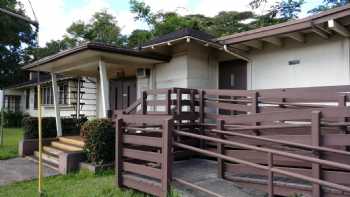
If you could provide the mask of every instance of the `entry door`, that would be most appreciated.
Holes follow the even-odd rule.
[[[125,79],[115,80],[111,80],[110,85],[111,89],[110,93],[111,109],[118,110],[126,109],[128,107],[133,103],[136,101],[136,78],[127,78]]]
[[[247,62],[243,60],[233,60],[231,61],[221,62],[219,65],[219,89],[227,89],[246,90],[247,88]]]
[[[247,88],[247,62],[242,60],[235,60],[231,61],[221,62],[219,65],[219,89],[225,89],[242,90],[246,90]],[[220,109],[218,114],[228,115],[232,115],[241,114],[240,112]],[[239,98],[232,97],[222,96],[219,98],[226,99],[237,99]]]

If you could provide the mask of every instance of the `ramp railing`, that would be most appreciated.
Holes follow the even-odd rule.
[[[116,122],[116,159],[115,163],[116,167],[116,182],[118,187],[126,187],[138,190],[155,196],[166,197],[170,190],[172,155],[171,153],[172,143],[171,131],[173,127],[173,122],[172,117],[168,116],[157,117],[153,116],[135,115],[121,115]]]
[[[325,130],[329,128],[338,128],[344,126],[349,126],[349,123],[343,122],[330,122],[329,119],[345,118],[350,117],[350,109],[346,107],[340,108],[330,108],[282,111],[283,112],[266,113],[247,115],[240,115],[218,119],[216,125],[217,128],[210,131],[216,136],[209,136],[187,131],[174,130],[174,136],[180,136],[208,141],[217,144],[216,150],[210,150],[184,144],[175,140],[174,146],[196,152],[217,159],[218,171],[218,177],[239,182],[242,177],[231,175],[241,173],[267,176],[265,183],[267,186],[266,190],[270,196],[287,194],[278,191],[274,192],[276,177],[288,177],[302,180],[311,184],[311,191],[302,191],[303,194],[315,196],[320,196],[324,193],[343,196],[350,196],[350,153],[341,149],[332,148],[328,147],[338,145],[337,141],[342,144],[350,145],[350,135],[344,134],[339,134]],[[311,144],[297,143],[281,139],[274,136],[266,136],[262,137],[249,134],[252,130],[267,130],[276,128],[308,128],[310,133],[301,137],[308,138]],[[257,121],[262,122],[274,122],[275,124],[256,126],[241,126],[244,124],[251,124]],[[281,123],[281,121],[289,121],[289,123]],[[293,139],[293,134],[289,136]]]

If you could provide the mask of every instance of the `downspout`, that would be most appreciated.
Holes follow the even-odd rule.
[[[241,59],[246,60],[244,61],[250,62],[250,59],[237,53],[233,52],[228,49],[226,43],[223,47],[224,51],[229,54],[240,58]]]

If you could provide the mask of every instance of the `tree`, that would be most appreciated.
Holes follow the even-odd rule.
[[[277,2],[270,7],[267,13],[260,15],[255,16],[256,20],[252,23],[255,27],[260,27],[267,26],[284,22],[298,18],[298,14],[301,12],[301,8],[304,3],[305,3],[304,0],[282,0],[278,2]],[[257,9],[267,3],[267,0],[254,0],[250,2],[250,7],[251,5],[252,9]]]
[[[128,38],[128,47],[135,47],[140,45],[145,42],[150,40],[151,38],[152,40],[152,36],[151,32],[150,32],[146,30],[141,30],[137,29],[132,32]]]
[[[350,3],[350,0],[323,0],[322,4],[317,6],[317,7],[309,11],[309,13],[317,13],[330,9],[337,7],[343,6],[349,3]]]
[[[20,68],[22,64],[30,60],[30,56],[26,53],[28,48],[33,48],[36,44],[35,38],[36,34],[35,29],[31,25],[24,21],[2,13],[0,13],[0,55],[1,53],[0,62],[0,89],[2,89],[17,82],[18,81],[13,79],[19,79],[23,78],[23,74]],[[14,12],[23,16],[25,12],[21,3],[15,0],[0,0],[0,7]]]
[[[78,21],[73,23],[67,30],[67,37],[72,39],[78,43],[82,42],[91,41],[101,42],[103,43],[110,44],[118,46],[122,46],[125,41],[124,37],[120,33],[121,30],[114,16],[113,16],[105,11],[101,11],[103,12],[98,12],[94,14],[92,18],[88,24],[86,24],[82,21]]]
[[[248,30],[251,28],[249,24],[245,23],[245,21],[253,17],[253,12],[237,12],[233,11],[229,12],[221,12],[217,15],[213,17],[208,17],[199,14],[182,16],[174,12],[160,12],[156,13],[152,11],[150,7],[143,2],[139,2],[138,0],[130,0],[131,9],[130,9],[132,13],[136,14],[135,20],[138,20],[146,22],[150,28],[149,32],[151,33],[152,37],[163,35],[183,28],[191,28],[208,32],[216,36],[221,36],[234,33]]]
[[[144,2],[140,2],[137,0],[131,0],[129,1],[130,5],[130,10],[132,13],[136,13],[137,15],[135,18],[135,20],[142,20],[148,24],[148,25],[152,25],[156,23],[156,15],[152,13],[150,6],[146,5]]]
[[[115,17],[105,11],[96,12],[88,23],[81,21],[73,22],[67,29],[67,34],[63,36],[62,40],[53,40],[46,43],[45,47],[34,49],[32,53],[33,53],[36,59],[39,59],[56,53],[63,50],[74,47],[84,42],[91,41],[104,43],[122,47],[127,44],[127,37],[120,34],[121,29],[116,21]]]
[[[229,11],[228,12],[222,11],[211,19],[211,25],[210,25],[205,28],[209,31],[208,32],[214,35],[221,36],[227,35],[239,32],[246,31],[251,29],[250,25],[246,21],[253,18],[254,14],[253,13],[249,11],[245,12]]]

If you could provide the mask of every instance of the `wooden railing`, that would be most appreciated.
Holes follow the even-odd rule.
[[[169,116],[160,117],[137,115],[121,115],[116,122],[116,182],[118,187],[128,187],[157,196],[166,197],[169,192],[170,187],[172,156],[171,157],[172,140],[171,133],[173,121]]]
[[[152,135],[148,134],[154,127],[159,129],[165,127],[154,123],[163,119],[163,117],[172,118],[172,127],[168,129],[169,135],[173,130],[174,137],[173,152],[167,156],[169,162],[176,158],[178,152],[193,153],[211,158],[216,158],[218,162],[218,177],[237,182],[244,182],[243,178],[234,175],[238,173],[249,173],[262,176],[267,176],[265,182],[266,186],[265,190],[272,196],[276,194],[281,195],[291,195],[290,191],[296,191],[307,195],[320,196],[348,196],[350,181],[350,155],[348,151],[350,144],[349,126],[350,110],[347,106],[349,99],[350,86],[336,86],[332,87],[323,87],[280,89],[246,91],[242,90],[203,90],[176,88],[145,91],[140,99],[123,112],[116,113],[118,118],[117,131],[121,131],[118,139],[124,139],[121,135],[129,135],[135,126],[118,126],[119,124],[127,125],[131,123],[133,118],[145,121],[133,130],[143,131],[133,142],[144,147],[146,143],[155,142]],[[294,188],[285,191],[286,186],[277,187],[279,182],[275,181],[276,177],[288,177],[297,178],[311,183],[310,190],[304,188],[300,190]],[[165,195],[156,189],[148,190],[129,182],[125,185],[155,195]],[[206,190],[174,176],[174,180],[201,190]],[[123,166],[117,166],[119,176],[128,169]],[[160,182],[171,180],[171,173],[168,173],[166,178],[161,176]],[[127,159],[120,156],[118,165],[123,164]],[[161,147],[157,147],[161,154],[165,143]],[[122,146],[126,141],[116,141]],[[130,140],[126,145],[131,146]],[[261,189],[261,182],[257,188]],[[118,150],[124,150],[120,146]],[[212,190],[206,193],[212,194]],[[145,149],[154,151],[156,149]],[[125,165],[131,169],[129,164]],[[142,127],[151,127],[146,129]]]
[[[267,176],[266,183],[269,196],[280,195],[292,195],[278,191],[274,191],[274,177],[290,177],[300,179],[312,183],[312,191],[301,192],[313,196],[321,196],[321,190],[325,193],[336,194],[342,196],[350,196],[350,186],[350,153],[341,149],[331,148],[329,146],[338,146],[338,140],[347,145],[350,145],[350,135],[338,134],[333,134],[325,132],[324,128],[336,128],[344,126],[349,126],[350,124],[345,122],[328,122],[329,119],[344,118],[350,117],[350,109],[346,107],[340,108],[326,108],[315,110],[294,110],[270,113],[265,113],[250,115],[239,115],[228,118],[218,119],[216,125],[217,128],[209,131],[215,136],[202,135],[195,132],[174,129],[174,146],[193,151],[210,157],[217,158],[218,172],[218,177],[240,182],[240,176],[230,176],[242,173]],[[281,140],[275,136],[270,136],[262,137],[249,134],[248,132],[256,129],[263,130],[278,128],[308,128],[309,132],[308,136],[311,140],[311,144],[296,143],[291,141]],[[216,150],[210,150],[188,145],[176,141],[176,136],[180,136],[198,139],[208,141],[217,144]],[[259,126],[241,126],[245,123],[253,124],[258,120],[262,122],[292,121],[294,123],[274,124]],[[328,141],[328,146],[324,146],[324,141]],[[303,123],[297,123],[294,121],[303,121]],[[292,134],[289,138],[293,138]]]

